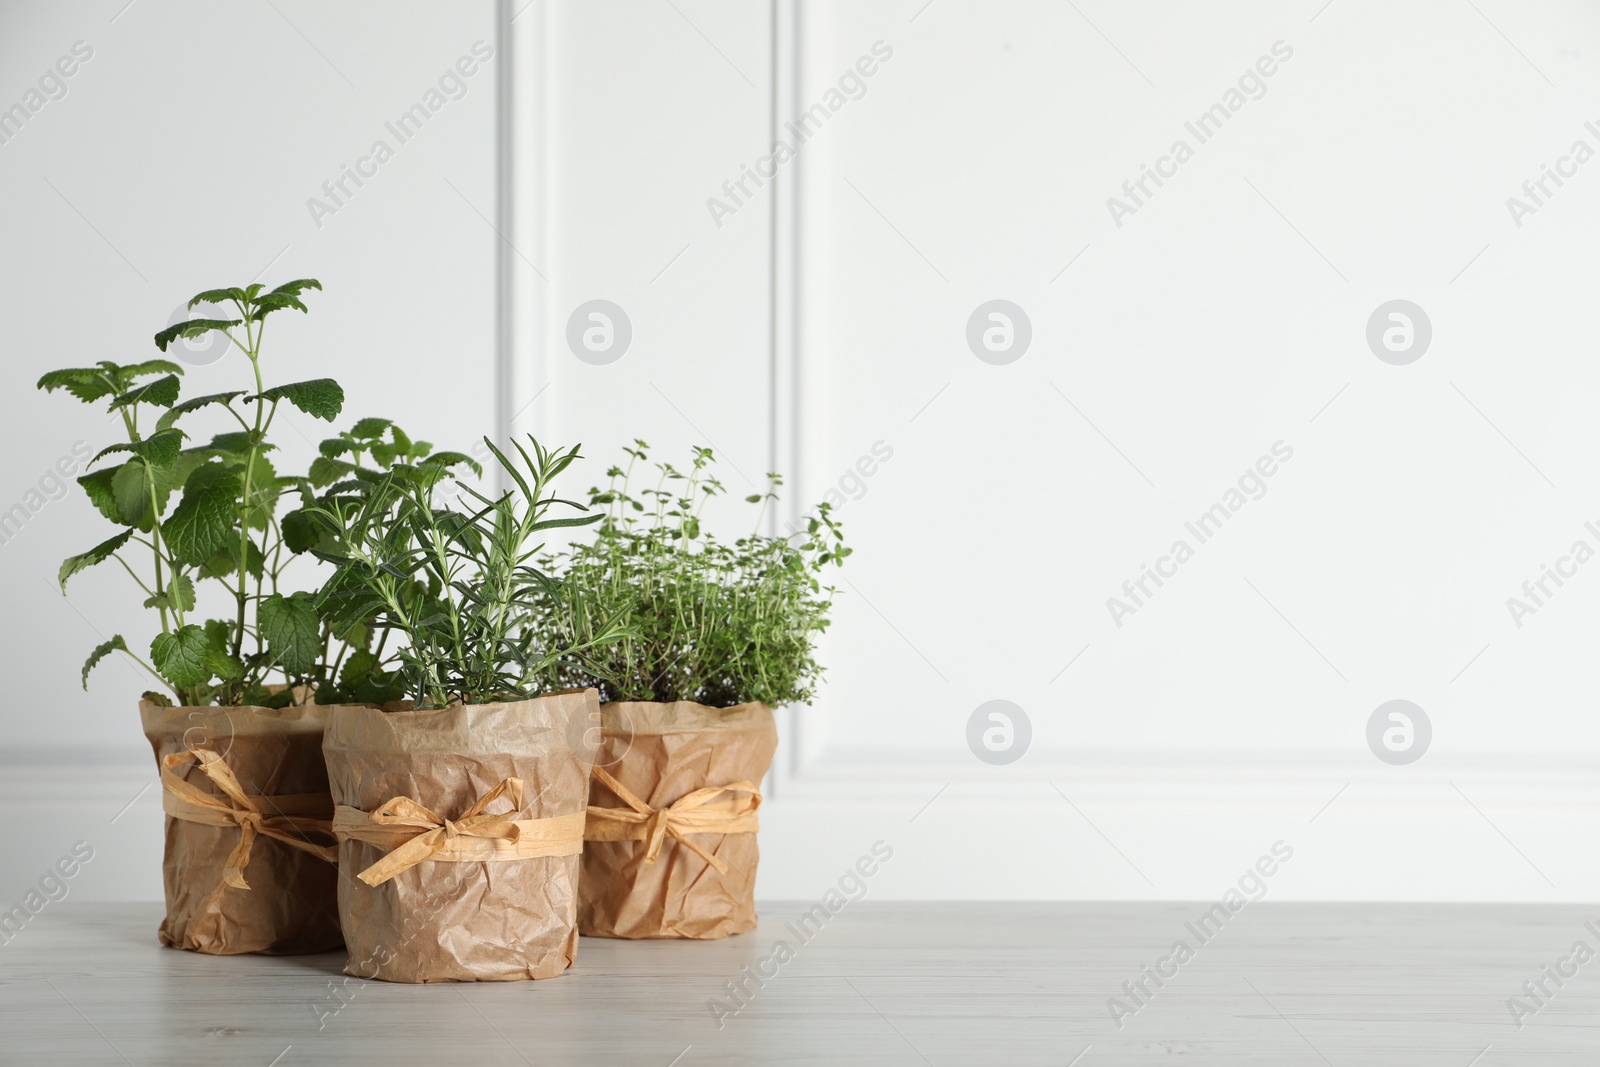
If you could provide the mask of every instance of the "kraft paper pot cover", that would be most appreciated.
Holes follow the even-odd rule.
[[[576,910],[582,825],[593,753],[573,743],[572,718],[597,714],[598,693],[589,688],[512,702],[420,710],[343,706],[334,709],[325,741],[340,857],[339,904],[349,955],[347,974],[398,982],[505,981],[555,977],[573,964],[577,948]]]
[[[591,811],[582,862],[578,926],[585,936],[714,939],[748,931],[755,926],[754,887],[759,856],[756,829],[759,785],[770,767],[778,740],[772,710],[755,702],[721,709],[681,700],[672,703],[618,702],[601,705],[601,737],[590,795]],[[608,777],[631,796],[621,796]]]
[[[163,875],[167,911],[158,933],[163,945],[212,954],[295,954],[331,951],[342,944],[337,908],[337,876],[328,829],[333,807],[321,748],[328,709],[311,703],[284,707],[166,707],[144,700],[140,707],[142,725],[162,775],[163,808],[166,812]]]

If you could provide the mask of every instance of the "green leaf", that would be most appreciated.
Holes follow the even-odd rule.
[[[108,410],[113,410],[141,403],[162,407],[171,407],[177,400],[180,388],[179,377],[175,374],[169,374],[163,377],[131,390],[120,395],[113,400]]]
[[[340,414],[345,396],[342,388],[335,380],[324,378],[277,386],[249,399],[275,402],[285,399],[306,414],[332,422]]]
[[[243,320],[193,319],[170,326],[153,336],[159,350],[165,351],[170,344],[180,338],[193,338],[201,336],[209,332],[225,330],[241,325]]]
[[[259,455],[273,450],[277,447],[269,442],[258,440],[254,432],[239,430],[215,435],[207,448],[240,456],[248,455],[253,445]]]
[[[163,633],[156,635],[151,646],[152,662],[161,675],[177,689],[187,689],[204,684],[213,676],[208,661],[210,650],[206,632],[201,626],[192,624],[181,627],[176,633]]]
[[[91,402],[115,392],[115,388],[101,368],[70,368],[48,372],[37,381],[36,388],[50,392],[62,387],[81,401]]]
[[[280,491],[280,481],[272,464],[259,450],[247,463],[239,468],[243,472],[248,470],[250,483],[250,510],[247,516],[247,522],[254,529],[265,530],[269,527],[272,516],[276,513]]]
[[[184,374],[184,369],[179,365],[163,359],[152,359],[121,368],[124,381],[131,381],[139,377],[157,373],[179,375]]]
[[[228,404],[235,398],[246,395],[245,391],[234,391],[193,398],[178,404],[162,416],[157,425],[158,430],[169,428],[184,414],[212,404]]]
[[[111,488],[114,498],[114,505],[122,517],[123,523],[148,530],[150,525],[146,520],[149,507],[149,486],[146,479],[147,466],[138,460],[131,460],[119,467],[101,472],[112,474]]]
[[[422,460],[420,465],[425,466],[431,465],[435,466],[448,467],[460,464],[465,464],[481,477],[483,470],[482,465],[466,454],[455,452],[447,451],[434,454]]]
[[[166,594],[171,605],[176,609],[185,613],[193,612],[196,602],[195,588],[191,578],[183,573],[174,576],[168,586]]]
[[[238,538],[230,534],[223,547],[200,567],[201,577],[237,579],[240,567]],[[265,558],[257,543],[252,539],[246,543],[248,560],[246,573],[255,578],[261,578],[264,572]]]
[[[349,462],[325,456],[320,456],[312,461],[308,473],[312,485],[318,488],[324,488],[346,475],[356,471],[357,467]]]
[[[272,295],[281,294],[298,295],[308,288],[321,291],[323,287],[319,281],[315,279],[299,279],[284,283],[272,290]]]
[[[91,653],[82,668],[82,687],[87,692],[87,681],[92,670],[114,650],[129,651],[124,639],[121,635],[114,635],[111,639],[97,646]]]
[[[287,308],[293,308],[307,314],[308,309],[297,296],[287,293],[270,293],[258,297],[255,302],[255,307],[252,313],[252,320],[259,321],[265,318],[268,314]]]
[[[205,622],[204,627],[207,637],[208,647],[212,653],[227,654],[234,624],[223,620],[212,619]]]
[[[181,453],[173,465],[165,468],[155,467],[148,468],[154,482],[156,507],[153,514],[150,509],[150,487],[146,481],[146,466],[138,460],[131,460],[113,471],[111,485],[115,505],[121,516],[112,520],[134,526],[144,532],[150,532],[154,525],[165,513],[171,493],[182,486],[189,474],[205,460],[206,456],[200,452],[189,450]]]
[[[324,439],[319,445],[319,452],[321,456],[332,458],[355,451],[357,446],[353,441],[342,438]]]
[[[260,601],[257,610],[258,627],[275,659],[291,676],[305,675],[315,665],[320,649],[320,619],[308,593],[298,592],[289,597],[274,594]]]
[[[318,517],[302,509],[297,509],[284,515],[280,522],[284,543],[293,554],[301,554],[320,544],[326,527]]]
[[[176,461],[181,449],[181,444],[187,435],[181,430],[170,428],[161,430],[138,442],[116,444],[103,449],[90,460],[90,466],[109,454],[129,453],[154,467],[162,468],[169,467]]]
[[[108,520],[123,525],[135,525],[138,520],[125,517],[116,492],[114,482],[121,468],[106,468],[76,479],[98,511]],[[142,465],[130,461],[131,465],[142,467]]]
[[[359,420],[349,432],[352,437],[364,440],[379,438],[388,427],[393,424],[391,420],[377,417],[367,417]]]
[[[545,519],[534,523],[528,528],[532,532],[537,532],[549,529],[571,527],[586,526],[600,521],[604,516],[600,514],[591,514],[593,515],[553,519]]]
[[[216,464],[206,464],[197,468],[185,482],[182,499],[173,513],[162,525],[162,534],[169,548],[178,559],[199,567],[228,546],[230,539],[237,540],[237,511],[242,484],[239,472]]]
[[[207,653],[205,663],[216,676],[224,681],[235,682],[243,679],[246,672],[245,664],[238,658],[225,652],[219,652],[212,650]]]
[[[68,578],[109,558],[132,538],[133,531],[129,529],[103,542],[86,552],[68,558],[61,564],[58,574],[58,580],[64,594]]]
[[[293,702],[294,696],[292,689],[281,689],[274,693],[264,685],[255,684],[245,688],[242,699],[243,705],[270,708],[284,708]]]
[[[243,302],[246,298],[246,292],[237,288],[221,288],[202,292],[193,297],[188,301],[187,308],[191,310],[201,303],[222,304],[234,301]]]

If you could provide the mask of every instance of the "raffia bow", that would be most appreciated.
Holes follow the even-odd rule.
[[[480,797],[459,819],[447,819],[407,797],[394,797],[372,812],[340,804],[334,811],[333,832],[340,839],[360,840],[390,850],[386,856],[357,875],[364,883],[375,887],[423,861],[462,862],[505,861],[540,857],[575,855],[581,851],[585,812],[542,819],[518,819],[523,805],[523,781],[513,776]],[[488,805],[505,796],[514,810],[496,815],[483,814]]]
[[[167,815],[185,821],[220,827],[237,826],[241,834],[224,867],[225,884],[244,891],[250,888],[242,873],[248,865],[257,835],[266,836],[330,862],[337,862],[336,848],[317,844],[303,836],[309,833],[331,834],[332,797],[327,793],[260,796],[246,794],[233,771],[219,754],[209,749],[193,748],[162,756],[163,809]],[[208,778],[221,790],[220,794],[207,792],[179,777],[174,768],[193,759]],[[270,808],[275,814],[266,814],[263,808]]]
[[[605,770],[595,766],[592,774],[629,807],[619,809],[589,805],[584,838],[593,841],[646,840],[645,862],[655,862],[668,835],[724,875],[729,872],[729,865],[688,838],[690,834],[756,833],[759,828],[757,813],[762,799],[755,785],[746,780],[695,790],[665,808],[654,809]]]

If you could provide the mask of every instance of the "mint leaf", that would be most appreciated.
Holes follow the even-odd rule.
[[[277,386],[249,399],[275,402],[285,399],[306,414],[332,422],[340,413],[345,397],[342,387],[335,380],[324,378]]]
[[[196,397],[178,404],[169,411],[162,415],[157,425],[158,430],[168,429],[184,414],[214,404],[228,404],[235,398],[245,395],[245,391],[235,391]]]
[[[318,488],[323,488],[338,480],[343,476],[354,472],[358,469],[353,463],[324,456],[320,456],[312,461],[308,473],[312,485]]]
[[[273,450],[277,447],[269,442],[256,440],[255,433],[241,430],[215,435],[207,447],[213,450],[230,453],[241,456],[247,454],[254,445],[258,454]]]
[[[352,437],[363,440],[379,438],[388,427],[393,424],[391,420],[377,417],[367,417],[359,420],[349,432]]]
[[[207,459],[203,453],[190,450],[182,452],[173,466],[148,468],[154,482],[155,496],[155,512],[150,509],[150,488],[146,481],[146,467],[138,460],[131,460],[112,472],[111,486],[116,506],[121,515],[120,521],[148,533],[166,511],[171,493],[182,486],[189,474]]]
[[[255,307],[251,316],[253,321],[259,321],[265,318],[268,314],[287,308],[293,308],[305,314],[308,310],[302,301],[295,295],[287,293],[278,293],[274,292],[258,297],[255,302]]]
[[[142,403],[163,407],[171,407],[177,400],[180,388],[179,377],[175,374],[170,374],[121,394],[112,401],[108,410],[114,410]]]
[[[243,290],[236,288],[221,288],[204,291],[194,296],[188,302],[187,307],[190,311],[200,303],[221,304],[235,301],[243,303],[247,294]]]
[[[97,368],[70,368],[48,372],[37,381],[36,388],[50,392],[62,387],[81,401],[91,402],[114,392],[115,388],[104,372]]]
[[[152,662],[161,675],[177,689],[187,689],[204,684],[213,676],[208,662],[209,646],[205,630],[200,626],[191,624],[181,628],[175,633],[163,633],[156,635],[151,646]]]
[[[483,472],[482,465],[468,455],[457,452],[446,451],[434,454],[420,461],[420,466],[432,466],[448,467],[460,464],[465,464],[476,474],[481,477]]]
[[[122,635],[114,635],[111,639],[97,646],[91,653],[82,668],[82,687],[87,692],[87,681],[92,670],[114,650],[129,651]]]
[[[76,479],[98,511],[110,521],[124,525],[135,525],[137,520],[125,517],[115,490],[115,479],[121,468],[107,468],[80,477]],[[135,466],[141,465],[129,461]]]
[[[166,351],[167,347],[179,338],[196,338],[214,330],[225,330],[241,325],[243,320],[192,319],[171,326],[154,335],[154,340],[159,350]]]
[[[240,570],[239,539],[230,533],[222,548],[200,567],[200,576],[208,578],[236,578]],[[264,553],[252,538],[247,544],[247,574],[258,579],[264,574]]]
[[[225,468],[219,464],[205,464],[195,470],[185,482],[182,499],[173,513],[162,525],[162,534],[169,548],[178,559],[199,567],[227,547],[231,538],[235,540],[238,499],[242,486],[238,471]]]
[[[280,522],[284,543],[295,555],[301,554],[322,543],[326,521],[304,510],[295,510],[284,515]]]
[[[109,454],[129,453],[155,467],[170,467],[177,459],[186,435],[180,430],[169,428],[157,432],[138,442],[116,444],[103,449],[90,460],[90,466]]]
[[[180,365],[162,359],[155,359],[145,361],[122,368],[122,376],[124,380],[130,382],[137,378],[147,375],[156,373],[181,375],[185,372]]]
[[[192,579],[186,575],[180,574],[174,577],[169,584],[166,595],[170,604],[177,610],[187,613],[194,611],[196,600],[195,589]]]
[[[246,672],[246,667],[240,659],[228,653],[212,650],[207,653],[206,664],[216,676],[224,681],[235,682],[243,679]]]
[[[257,610],[258,627],[275,659],[290,674],[296,676],[307,674],[315,664],[320,650],[320,621],[309,594],[297,591],[290,597],[274,594],[260,601]]]
[[[212,619],[205,622],[204,626],[210,651],[219,654],[226,654],[232,632],[232,623],[227,621]]]
[[[247,463],[240,466],[241,471],[248,470],[250,477],[250,510],[247,516],[247,522],[253,529],[267,530],[276,511],[281,490],[280,481],[270,460],[259,451]]]
[[[105,541],[86,552],[68,558],[61,564],[58,574],[58,580],[64,594],[68,578],[109,558],[132,538],[133,531],[129,529]]]
[[[357,446],[354,442],[342,438],[324,439],[319,445],[319,454],[325,457],[333,458],[343,454],[356,451]]]
[[[299,279],[284,283],[273,289],[270,295],[277,295],[281,294],[298,295],[308,288],[315,289],[321,291],[323,287],[319,281],[315,279]]]
[[[120,467],[100,472],[112,475],[111,488],[114,498],[114,505],[126,524],[147,529],[151,526],[146,520],[149,504],[149,487],[146,477],[147,467],[137,460],[130,460]]]

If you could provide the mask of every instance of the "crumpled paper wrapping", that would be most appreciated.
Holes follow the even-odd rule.
[[[507,981],[555,977],[576,959],[578,855],[485,862],[424,861],[371,888],[356,877],[387,854],[377,845],[344,837],[340,842],[339,908],[349,953],[346,974],[395,982]],[[523,701],[416,711],[345,705],[334,709],[324,743],[334,802],[372,813],[394,797],[407,797],[447,819],[459,818],[479,798],[513,776],[524,780],[524,819],[543,819],[584,811],[593,751],[584,745],[584,722],[599,718],[596,689],[563,692]]]
[[[725,876],[669,836],[655,861],[646,861],[644,841],[585,841],[578,918],[582,934],[602,937],[720,939],[755,927],[754,886],[759,855],[756,833],[691,835],[695,843],[730,866]],[[760,784],[771,765],[778,739],[772,710],[755,702],[720,709],[682,700],[673,703],[615,702],[600,707],[602,736],[595,762],[654,809],[664,809],[694,790],[745,780]],[[623,807],[623,801],[598,781],[591,784],[590,803],[598,807]]]
[[[231,888],[224,883],[224,869],[242,833],[236,826],[211,826],[167,816],[163,869],[167,913],[158,933],[162,945],[211,954],[300,954],[335,950],[342,944],[337,905],[337,869],[333,864],[264,836],[256,837],[245,873],[250,889]],[[246,793],[259,796],[328,793],[329,784],[321,749],[328,709],[310,703],[277,709],[259,707],[165,707],[144,700],[139,708],[144,732],[153,747],[158,769],[165,755],[200,746],[217,752],[232,770]],[[221,790],[191,761],[175,769],[183,780],[210,794]]]

